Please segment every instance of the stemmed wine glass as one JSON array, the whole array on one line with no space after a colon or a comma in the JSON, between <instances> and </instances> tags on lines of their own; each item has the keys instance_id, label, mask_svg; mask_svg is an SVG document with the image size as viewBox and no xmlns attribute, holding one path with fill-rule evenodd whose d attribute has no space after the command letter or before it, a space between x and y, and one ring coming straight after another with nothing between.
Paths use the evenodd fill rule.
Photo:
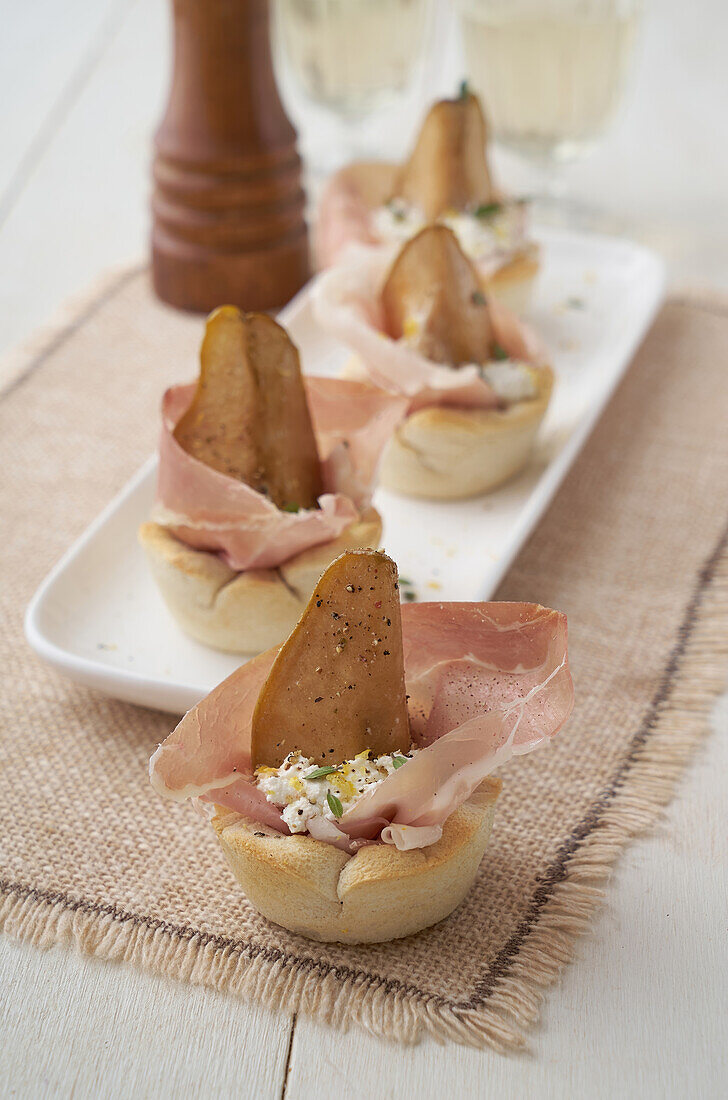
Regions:
<instances>
[{"instance_id":1,"label":"stemmed wine glass","mask_svg":"<svg viewBox=\"0 0 728 1100\"><path fill-rule=\"evenodd\" d=\"M432 20L433 0L271 0L273 52L277 80L289 113L298 128L309 167L317 174L326 174L351 159L387 155L388 133L394 138L393 113L406 108L421 93Z\"/></svg>"},{"instance_id":2,"label":"stemmed wine glass","mask_svg":"<svg viewBox=\"0 0 728 1100\"><path fill-rule=\"evenodd\" d=\"M458 0L466 72L471 86L482 96L496 141L530 161L541 181L536 194L537 216L554 221L572 220L563 198L561 166L587 154L605 133L620 103L633 53L642 10L642 0Z\"/></svg>"}]
</instances>

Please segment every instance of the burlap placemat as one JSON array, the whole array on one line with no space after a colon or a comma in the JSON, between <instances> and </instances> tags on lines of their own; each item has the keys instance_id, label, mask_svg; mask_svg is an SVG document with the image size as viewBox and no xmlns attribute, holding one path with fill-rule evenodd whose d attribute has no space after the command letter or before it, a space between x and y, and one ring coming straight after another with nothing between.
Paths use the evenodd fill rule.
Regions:
<instances>
[{"instance_id":1,"label":"burlap placemat","mask_svg":"<svg viewBox=\"0 0 728 1100\"><path fill-rule=\"evenodd\" d=\"M551 747L508 766L494 831L476 886L456 913L438 927L395 944L363 948L317 945L264 922L242 898L208 830L189 805L167 805L154 795L146 778L149 753L170 729L170 717L117 702L68 682L37 660L22 638L22 612L42 576L155 446L160 389L190 372L200 335L200 321L172 313L152 301L143 271L119 275L15 364L15 380L0 401L2 561L0 841L1 917L6 932L41 945L73 940L84 952L135 963L187 981L210 984L344 1027L353 1022L396 1040L414 1040L421 1032L504 1049L516 1045L598 906L603 882L622 845L659 814L706 724L711 696L722 687L728 646L728 573L725 554L728 435L725 426L728 305L674 301L664 308L628 376L553 504L503 585L499 597L537 600L568 612L577 704L572 720Z\"/></svg>"}]
</instances>

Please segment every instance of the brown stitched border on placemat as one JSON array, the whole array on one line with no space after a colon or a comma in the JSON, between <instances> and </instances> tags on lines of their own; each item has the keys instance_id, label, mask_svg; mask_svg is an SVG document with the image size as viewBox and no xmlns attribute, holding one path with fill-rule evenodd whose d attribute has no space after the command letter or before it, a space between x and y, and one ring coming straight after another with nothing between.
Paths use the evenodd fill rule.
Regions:
<instances>
[{"instance_id":1,"label":"brown stitched border on placemat","mask_svg":"<svg viewBox=\"0 0 728 1100\"><path fill-rule=\"evenodd\" d=\"M650 822L669 797L674 782L704 726L707 701L720 686L723 673L719 661L726 649L723 580L728 529L722 531L708 561L693 572L691 590L684 589L682 617L672 635L673 642L632 737L625 741L612 769L589 798L576 826L552 844L507 938L468 983L467 996L449 996L418 983L346 963L346 949L313 944L287 935L280 936L296 947L292 950L199 927L204 921L187 923L139 913L122 904L74 896L74 892L0 879L0 889L6 896L1 916L8 931L41 944L72 938L84 949L101 955L130 958L169 974L232 988L294 1011L298 1007L345 1026L350 1020L397 1039L413 1039L424 1028L439 1036L507 1048L521 1041L521 1028L536 1016L541 988L553 980L572 951L571 939L586 928L601 893L596 887L628 837ZM3 395L3 403L31 380L38 368L62 351L64 345L100 317L126 288L142 282L137 272L126 272L87 306L67 328L50 339ZM685 709L678 695L686 675L699 686L700 706ZM621 822L606 820L626 788L637 803ZM726 312L699 306L673 304L669 309L711 313L722 320ZM114 703L128 715L152 714ZM150 312L159 322L160 306L150 305ZM554 507L558 507L570 485L567 481ZM192 322L185 320L186 333L193 334ZM539 592L523 592L524 598L536 598ZM510 576L504 587L520 582ZM248 960L241 973L238 960ZM362 950L350 952L361 960Z\"/></svg>"},{"instance_id":2,"label":"brown stitched border on placemat","mask_svg":"<svg viewBox=\"0 0 728 1100\"><path fill-rule=\"evenodd\" d=\"M649 739L661 705L667 701L672 679L678 670L680 658L688 643L705 589L712 579L719 559L725 553L728 531L726 527L715 549L700 573L696 589L678 633L678 638L663 675L662 682L639 730L634 736L629 752L620 765L613 779L562 845L556 858L543 876L542 883L534 893L528 915L477 984L479 993L465 1002L441 1001L452 1009L473 1008L484 1003L498 979L505 975L512 960L534 926L543 907L553 894L554 885L564 880L567 865L582 843L599 825L604 808L609 804L624 781L640 750ZM208 943L217 948L231 948L254 956L259 953L268 959L278 959L290 965L327 972L333 968L322 962L312 963L275 951L251 948L246 942L215 936L206 936L192 927L179 927L163 921L152 921L138 914L124 912L115 907L81 902L63 894L50 894L21 884L0 880L0 891L54 903L61 902L68 910L110 915L122 922L128 921L160 929L185 939L198 937L201 943ZM413 992L425 997L425 993L416 986L406 986L399 982L383 982L385 989ZM336 967L336 971L378 983L379 979L369 973Z\"/></svg>"}]
</instances>

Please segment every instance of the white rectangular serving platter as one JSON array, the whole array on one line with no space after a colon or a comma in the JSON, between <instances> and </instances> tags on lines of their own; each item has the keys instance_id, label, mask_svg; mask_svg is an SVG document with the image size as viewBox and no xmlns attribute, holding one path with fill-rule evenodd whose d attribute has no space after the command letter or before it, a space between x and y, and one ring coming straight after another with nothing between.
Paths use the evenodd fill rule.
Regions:
<instances>
[{"instance_id":1,"label":"white rectangular serving platter","mask_svg":"<svg viewBox=\"0 0 728 1100\"><path fill-rule=\"evenodd\" d=\"M489 598L556 491L608 401L655 314L663 293L664 275L661 261L645 248L626 241L546 229L538 234L543 248L543 267L527 317L547 344L558 379L532 463L523 474L498 491L473 501L445 503L416 502L379 489L374 502L384 518L383 545L398 563L401 575L413 584L418 600L479 600ZM147 518L154 496L156 460L152 457L77 541L40 586L26 613L26 636L39 655L73 679L127 701L181 714L238 666L242 658L208 649L183 635L169 615L151 579L136 537L138 525ZM348 352L315 326L309 286L279 315L300 350L305 371L316 374L335 374Z\"/></svg>"}]
</instances>

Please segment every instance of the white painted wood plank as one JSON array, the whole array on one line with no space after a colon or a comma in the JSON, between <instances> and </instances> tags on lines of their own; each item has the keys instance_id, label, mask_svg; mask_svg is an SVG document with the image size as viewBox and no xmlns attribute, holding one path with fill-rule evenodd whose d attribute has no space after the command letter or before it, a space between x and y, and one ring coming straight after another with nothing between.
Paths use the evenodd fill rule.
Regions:
<instances>
[{"instance_id":1,"label":"white painted wood plank","mask_svg":"<svg viewBox=\"0 0 728 1100\"><path fill-rule=\"evenodd\" d=\"M5 106L0 116L0 224L4 220L8 209L27 175L37 163L59 120L71 110L83 82L99 59L131 0L97 0L92 4L85 0L35 0L31 3L19 4L14 0L1 0L0 5L0 102Z\"/></svg>"},{"instance_id":2,"label":"white painted wood plank","mask_svg":"<svg viewBox=\"0 0 728 1100\"><path fill-rule=\"evenodd\" d=\"M72 1096L97 1100L132 1097L178 1098L202 1095L279 1100L288 1050L291 1020L287 1015L264 1010L223 993L162 979L126 966L81 957L71 951L56 949L46 952L0 937L0 1094L35 1098Z\"/></svg>"},{"instance_id":3,"label":"white painted wood plank","mask_svg":"<svg viewBox=\"0 0 728 1100\"><path fill-rule=\"evenodd\" d=\"M137 259L145 253L148 228L149 165L153 130L162 112L168 65L168 14L166 0L136 0L81 94L71 114L61 123L35 172L29 178L0 233L0 344L10 346L48 318L61 300L93 280L107 266Z\"/></svg>"},{"instance_id":4,"label":"white painted wood plank","mask_svg":"<svg viewBox=\"0 0 728 1100\"><path fill-rule=\"evenodd\" d=\"M548 991L542 1025L528 1038L532 1054L506 1056L426 1040L404 1051L354 1031L343 1036L299 1016L293 1037L286 1100L328 1100L380 1098L442 1100L449 1097L492 1096L504 1100L537 1097L541 1100L587 1097L591 1100L717 1098L725 1096L728 1071L726 1024L728 1017L728 839L726 835L725 777L728 772L728 698L716 710L715 732L698 755L667 815L650 836L635 843L619 863L605 907L592 933L580 942L577 961L567 969L560 984Z\"/></svg>"}]
</instances>

